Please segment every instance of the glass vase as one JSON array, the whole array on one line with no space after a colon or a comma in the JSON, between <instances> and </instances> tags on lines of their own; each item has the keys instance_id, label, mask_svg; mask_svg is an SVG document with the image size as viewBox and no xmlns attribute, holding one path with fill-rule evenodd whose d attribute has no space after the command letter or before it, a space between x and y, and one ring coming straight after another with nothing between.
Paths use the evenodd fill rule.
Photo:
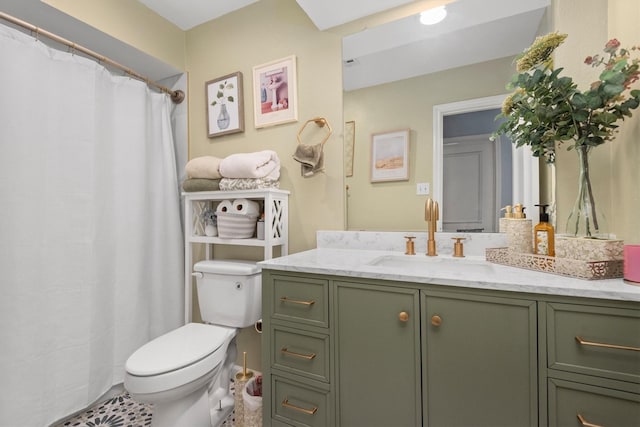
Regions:
<instances>
[{"instance_id":1,"label":"glass vase","mask_svg":"<svg viewBox=\"0 0 640 427\"><path fill-rule=\"evenodd\" d=\"M230 117L226 107L226 104L221 104L221 110L217 119L218 129L222 130L226 129L229 126L230 122Z\"/></svg>"},{"instance_id":2,"label":"glass vase","mask_svg":"<svg viewBox=\"0 0 640 427\"><path fill-rule=\"evenodd\" d=\"M566 231L570 235L578 237L599 238L605 238L609 236L605 233L606 227L605 219L598 205L598 201L594 195L590 177L589 162L589 157L592 147L584 145L576 148L578 155L579 163L578 194L572 210L568 218Z\"/></svg>"}]
</instances>

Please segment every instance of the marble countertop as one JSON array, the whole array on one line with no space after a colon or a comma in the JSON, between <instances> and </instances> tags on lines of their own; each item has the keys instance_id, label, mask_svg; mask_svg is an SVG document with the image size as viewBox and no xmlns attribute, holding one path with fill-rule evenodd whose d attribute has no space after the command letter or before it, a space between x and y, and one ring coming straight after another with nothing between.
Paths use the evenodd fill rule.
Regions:
<instances>
[{"instance_id":1,"label":"marble countertop","mask_svg":"<svg viewBox=\"0 0 640 427\"><path fill-rule=\"evenodd\" d=\"M348 277L446 285L469 288L581 297L628 301L640 301L640 286L629 284L620 279L598 280L584 280L489 263L474 250L464 258L453 258L448 250L439 251L439 257L428 257L416 247L417 255L404 255L404 251L386 247L382 250L367 250L362 248L360 244L353 244L353 238L348 240L350 244L336 244L334 238L325 239L318 235L318 248L282 257L260 262L262 269L344 276ZM354 236L366 246L370 237ZM449 236L441 236L443 244L450 245L446 240ZM393 241L398 241L397 236L393 236ZM400 245L404 245L404 240L400 239ZM399 233L401 238L405 233Z\"/></svg>"}]
</instances>

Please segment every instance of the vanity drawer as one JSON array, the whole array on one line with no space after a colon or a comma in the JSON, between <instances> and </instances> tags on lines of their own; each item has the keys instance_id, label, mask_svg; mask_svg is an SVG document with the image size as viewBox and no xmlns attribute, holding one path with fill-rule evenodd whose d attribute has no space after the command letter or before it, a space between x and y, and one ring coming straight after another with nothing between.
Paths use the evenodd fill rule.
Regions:
<instances>
[{"instance_id":1,"label":"vanity drawer","mask_svg":"<svg viewBox=\"0 0 640 427\"><path fill-rule=\"evenodd\" d=\"M273 281L272 306L273 308L272 318L295 322L327 328L329 326L328 319L328 281L308 278L300 278L284 276L274 276Z\"/></svg>"},{"instance_id":2,"label":"vanity drawer","mask_svg":"<svg viewBox=\"0 0 640 427\"><path fill-rule=\"evenodd\" d=\"M640 422L640 395L608 388L556 379L548 379L549 401L549 426L581 426L585 425L627 427L637 427Z\"/></svg>"},{"instance_id":3,"label":"vanity drawer","mask_svg":"<svg viewBox=\"0 0 640 427\"><path fill-rule=\"evenodd\" d=\"M272 376L272 413L275 420L294 425L312 426L328 426L334 424L329 415L329 391L320 390L276 376Z\"/></svg>"},{"instance_id":4,"label":"vanity drawer","mask_svg":"<svg viewBox=\"0 0 640 427\"><path fill-rule=\"evenodd\" d=\"M602 307L550 303L547 307L547 324L548 368L591 375L625 381L640 383L640 311Z\"/></svg>"},{"instance_id":5,"label":"vanity drawer","mask_svg":"<svg viewBox=\"0 0 640 427\"><path fill-rule=\"evenodd\" d=\"M272 354L271 359L273 363L272 367L327 383L329 382L329 339L328 335L313 333L314 332L302 331L277 325L273 327L273 337Z\"/></svg>"}]
</instances>

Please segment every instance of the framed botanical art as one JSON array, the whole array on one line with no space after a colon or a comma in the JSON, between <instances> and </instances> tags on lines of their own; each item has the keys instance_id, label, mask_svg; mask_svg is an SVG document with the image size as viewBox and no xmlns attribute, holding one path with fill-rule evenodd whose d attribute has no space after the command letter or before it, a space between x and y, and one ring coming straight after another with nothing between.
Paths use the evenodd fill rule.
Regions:
<instances>
[{"instance_id":1,"label":"framed botanical art","mask_svg":"<svg viewBox=\"0 0 640 427\"><path fill-rule=\"evenodd\" d=\"M409 139L410 129L373 134L371 141L371 182L396 181L405 180L409 180L409 172L408 168L409 158Z\"/></svg>"},{"instance_id":2,"label":"framed botanical art","mask_svg":"<svg viewBox=\"0 0 640 427\"><path fill-rule=\"evenodd\" d=\"M298 117L296 70L296 57L293 55L288 57L253 67L253 90L255 127L259 128L297 121Z\"/></svg>"},{"instance_id":3,"label":"framed botanical art","mask_svg":"<svg viewBox=\"0 0 640 427\"><path fill-rule=\"evenodd\" d=\"M212 80L205 82L208 137L210 138L244 131L244 118L243 97L242 72L237 72Z\"/></svg>"}]
</instances>

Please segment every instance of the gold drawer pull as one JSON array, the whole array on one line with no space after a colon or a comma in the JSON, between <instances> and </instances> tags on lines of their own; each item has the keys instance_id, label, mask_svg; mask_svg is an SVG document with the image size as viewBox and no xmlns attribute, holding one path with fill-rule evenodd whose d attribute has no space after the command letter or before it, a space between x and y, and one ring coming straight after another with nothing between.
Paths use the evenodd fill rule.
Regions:
<instances>
[{"instance_id":1,"label":"gold drawer pull","mask_svg":"<svg viewBox=\"0 0 640 427\"><path fill-rule=\"evenodd\" d=\"M407 312L403 311L401 312L400 312L398 317L401 322L407 322L409 319L409 315Z\"/></svg>"},{"instance_id":2,"label":"gold drawer pull","mask_svg":"<svg viewBox=\"0 0 640 427\"><path fill-rule=\"evenodd\" d=\"M621 345L611 344L595 342L588 341L579 336L574 337L578 343L582 345L600 347L615 349L635 351L640 351L640 347L625 346Z\"/></svg>"},{"instance_id":3,"label":"gold drawer pull","mask_svg":"<svg viewBox=\"0 0 640 427\"><path fill-rule=\"evenodd\" d=\"M311 409L302 408L298 406L289 403L287 398L286 400L286 397L282 402L282 406L288 408L310 415L314 415L317 411L318 407L314 407Z\"/></svg>"},{"instance_id":4,"label":"gold drawer pull","mask_svg":"<svg viewBox=\"0 0 640 427\"><path fill-rule=\"evenodd\" d=\"M307 360L311 360L315 358L316 354L314 353L306 354L294 352L288 350L287 347L283 347L281 350L282 353L292 356L302 358Z\"/></svg>"},{"instance_id":5,"label":"gold drawer pull","mask_svg":"<svg viewBox=\"0 0 640 427\"><path fill-rule=\"evenodd\" d=\"M596 424L590 423L587 421L585 419L579 412L577 415L577 417L582 426L587 427L603 427L601 426Z\"/></svg>"},{"instance_id":6,"label":"gold drawer pull","mask_svg":"<svg viewBox=\"0 0 640 427\"><path fill-rule=\"evenodd\" d=\"M296 300L290 299L286 297L281 297L280 300L281 302L304 305L309 306L313 305L315 302L314 300L306 301Z\"/></svg>"}]
</instances>

